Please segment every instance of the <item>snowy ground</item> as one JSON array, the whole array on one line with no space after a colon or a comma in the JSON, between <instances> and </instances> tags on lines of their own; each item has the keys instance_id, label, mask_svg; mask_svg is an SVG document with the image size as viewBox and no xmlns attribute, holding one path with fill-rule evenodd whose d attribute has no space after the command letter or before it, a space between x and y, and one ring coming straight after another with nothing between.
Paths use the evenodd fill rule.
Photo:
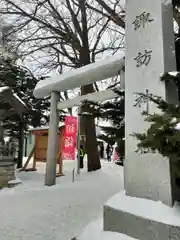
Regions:
<instances>
[{"instance_id":1,"label":"snowy ground","mask_svg":"<svg viewBox=\"0 0 180 240\"><path fill-rule=\"evenodd\" d=\"M87 226L84 230L81 235L78 239L79 240L137 240L137 239L130 237L126 235L114 232L103 231L103 218L102 218L95 221L94 221L87 225Z\"/></svg>"},{"instance_id":2,"label":"snowy ground","mask_svg":"<svg viewBox=\"0 0 180 240\"><path fill-rule=\"evenodd\" d=\"M38 172L24 172L18 173L18 176L24 183L12 189L1 190L0 195L0 240L69 240L75 236L79 236L88 223L99 218L102 213L102 206L110 197L123 188L123 174L122 167L102 161L102 169L99 171L87 173L85 168L81 173L81 175L75 177L75 182L72 184L72 171L75 166L75 162L71 161L66 161L64 164L64 177L57 178L57 185L51 188L43 186L44 178L44 164L38 164Z\"/></svg>"}]
</instances>

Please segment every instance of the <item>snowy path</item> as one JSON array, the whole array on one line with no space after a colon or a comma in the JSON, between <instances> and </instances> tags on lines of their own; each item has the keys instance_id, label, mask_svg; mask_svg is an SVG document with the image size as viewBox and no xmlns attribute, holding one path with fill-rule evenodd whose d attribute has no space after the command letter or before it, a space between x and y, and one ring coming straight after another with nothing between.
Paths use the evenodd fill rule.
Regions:
<instances>
[{"instance_id":1,"label":"snowy path","mask_svg":"<svg viewBox=\"0 0 180 240\"><path fill-rule=\"evenodd\" d=\"M36 172L20 173L18 177L23 180L24 183L13 189L9 189L0 193L0 240L69 240L73 237L79 235L90 221L99 217L102 212L102 206L110 197L121 189L123 184L123 177L122 168L118 166L104 162L101 170L93 173L88 173L84 170L76 179L75 183L71 183L71 173L73 166L71 161L64 164L64 169L65 177L57 178L57 185L51 188L43 187L44 170L41 165L40 172Z\"/></svg>"}]
</instances>

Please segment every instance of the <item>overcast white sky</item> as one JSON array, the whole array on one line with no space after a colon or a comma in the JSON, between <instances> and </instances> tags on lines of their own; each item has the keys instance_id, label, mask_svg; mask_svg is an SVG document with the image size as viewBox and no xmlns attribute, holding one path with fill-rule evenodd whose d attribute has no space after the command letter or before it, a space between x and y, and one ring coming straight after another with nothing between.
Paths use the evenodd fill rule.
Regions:
<instances>
[{"instance_id":1,"label":"overcast white sky","mask_svg":"<svg viewBox=\"0 0 180 240\"><path fill-rule=\"evenodd\" d=\"M25 62L24 60L24 65L28 66L29 68L33 70L33 66L36 64L32 62L30 62L27 58ZM106 81L102 82L98 84L100 88L100 89L104 89L106 84L103 83ZM71 95L71 97L75 96L77 94L77 90L76 92L72 92ZM121 0L121 5L124 5L125 4L125 0ZM106 35L104 35L103 40L105 43L106 41ZM76 110L78 109L74 108L74 114L76 114ZM107 53L105 53L103 57L103 58L107 55L109 54ZM107 34L107 41L109 41L108 36ZM17 0L15 0L16 3ZM53 74L53 73L54 72L50 73ZM0 4L2 4L1 2Z\"/></svg>"}]
</instances>

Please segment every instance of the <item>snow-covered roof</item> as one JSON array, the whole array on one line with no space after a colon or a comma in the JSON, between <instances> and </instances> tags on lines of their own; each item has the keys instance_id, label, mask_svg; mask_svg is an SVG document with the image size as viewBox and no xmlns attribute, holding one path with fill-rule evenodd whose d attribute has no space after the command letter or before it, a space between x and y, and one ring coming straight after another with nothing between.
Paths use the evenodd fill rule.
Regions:
<instances>
[{"instance_id":1,"label":"snow-covered roof","mask_svg":"<svg viewBox=\"0 0 180 240\"><path fill-rule=\"evenodd\" d=\"M29 128L28 131L31 132L44 130L48 130L49 128L49 126L41 126L39 127L33 128ZM98 136L101 132L101 130L99 126L96 126L96 135ZM63 127L64 125L64 123L59 123L59 127Z\"/></svg>"},{"instance_id":2,"label":"snow-covered roof","mask_svg":"<svg viewBox=\"0 0 180 240\"><path fill-rule=\"evenodd\" d=\"M14 92L11 88L7 86L2 86L4 87L0 87L0 104L2 109L1 112L0 117L3 118L16 114L21 114L21 113L26 111L27 110L26 105Z\"/></svg>"},{"instance_id":3,"label":"snow-covered roof","mask_svg":"<svg viewBox=\"0 0 180 240\"><path fill-rule=\"evenodd\" d=\"M45 130L49 129L49 125L47 126L42 126L34 128L29 128L28 130L29 132L36 131ZM64 123L59 123L59 127L63 127L64 125Z\"/></svg>"},{"instance_id":4,"label":"snow-covered roof","mask_svg":"<svg viewBox=\"0 0 180 240\"><path fill-rule=\"evenodd\" d=\"M9 87L7 86L2 86L4 87L0 87L0 93L5 92L3 91L8 91L8 90L12 91L14 97L25 106L26 106L24 102L16 95L18 94L15 94L13 90Z\"/></svg>"},{"instance_id":5,"label":"snow-covered roof","mask_svg":"<svg viewBox=\"0 0 180 240\"><path fill-rule=\"evenodd\" d=\"M62 92L66 90L73 89L81 86L90 84L95 82L98 81L109 78L117 75L119 72L124 66L124 55L125 57L124 51L121 52L116 54L110 57L108 57L102 60L82 67L74 70L72 70L61 75L57 74L51 76L51 78L39 81L34 90L34 96L37 98L43 98L48 96L53 91L57 91Z\"/></svg>"}]
</instances>

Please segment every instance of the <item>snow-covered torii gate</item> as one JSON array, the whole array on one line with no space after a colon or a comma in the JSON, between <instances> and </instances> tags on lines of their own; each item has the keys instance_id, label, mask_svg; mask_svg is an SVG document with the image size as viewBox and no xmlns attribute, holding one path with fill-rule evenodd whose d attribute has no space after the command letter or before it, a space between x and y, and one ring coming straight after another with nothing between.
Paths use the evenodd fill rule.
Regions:
<instances>
[{"instance_id":1,"label":"snow-covered torii gate","mask_svg":"<svg viewBox=\"0 0 180 240\"><path fill-rule=\"evenodd\" d=\"M45 185L50 186L55 185L56 177L56 159L58 147L57 144L58 128L59 120L59 116L58 112L63 109L81 105L84 100L91 100L102 101L114 98L117 95L111 90L107 90L93 93L60 102L60 92L72 89L86 85L109 78L116 76L120 74L121 79L124 78L124 65L125 67L124 58L124 52L119 53L95 63L90 64L74 70L65 73L61 75L57 75L49 79L40 81L36 86L34 90L34 96L37 98L43 98L51 95L50 117L48 139L47 161L46 168ZM124 88L124 79L122 84L123 84L122 88Z\"/></svg>"}]
</instances>

